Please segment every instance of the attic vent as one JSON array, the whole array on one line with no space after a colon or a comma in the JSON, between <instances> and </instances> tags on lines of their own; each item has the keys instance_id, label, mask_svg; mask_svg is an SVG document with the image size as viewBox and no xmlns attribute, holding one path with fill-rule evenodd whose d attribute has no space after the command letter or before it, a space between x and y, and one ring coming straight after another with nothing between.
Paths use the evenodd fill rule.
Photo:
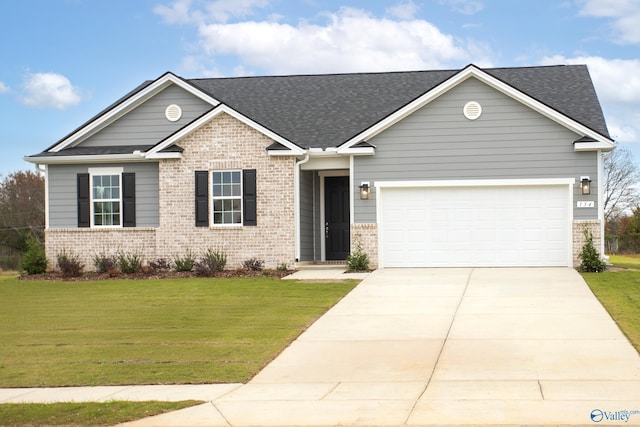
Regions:
<instances>
[{"instance_id":1,"label":"attic vent","mask_svg":"<svg viewBox=\"0 0 640 427\"><path fill-rule=\"evenodd\" d=\"M475 120L477 119L481 116L482 112L482 108L481 106L478 102L472 101L466 103L463 109L464 116L468 119L471 120Z\"/></svg>"},{"instance_id":2,"label":"attic vent","mask_svg":"<svg viewBox=\"0 0 640 427\"><path fill-rule=\"evenodd\" d=\"M177 121L181 118L182 114L182 110L181 110L180 106L179 106L175 104L171 104L166 108L165 112L165 116L169 121L173 122Z\"/></svg>"}]
</instances>

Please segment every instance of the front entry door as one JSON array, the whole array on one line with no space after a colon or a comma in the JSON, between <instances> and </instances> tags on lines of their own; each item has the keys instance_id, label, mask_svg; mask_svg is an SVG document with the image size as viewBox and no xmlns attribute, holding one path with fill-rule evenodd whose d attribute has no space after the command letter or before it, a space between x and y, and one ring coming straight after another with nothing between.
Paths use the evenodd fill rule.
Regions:
<instances>
[{"instance_id":1,"label":"front entry door","mask_svg":"<svg viewBox=\"0 0 640 427\"><path fill-rule=\"evenodd\" d=\"M325 177L325 238L326 260L345 260L350 250L350 222L349 199L349 176L339 176L337 177Z\"/></svg>"}]
</instances>

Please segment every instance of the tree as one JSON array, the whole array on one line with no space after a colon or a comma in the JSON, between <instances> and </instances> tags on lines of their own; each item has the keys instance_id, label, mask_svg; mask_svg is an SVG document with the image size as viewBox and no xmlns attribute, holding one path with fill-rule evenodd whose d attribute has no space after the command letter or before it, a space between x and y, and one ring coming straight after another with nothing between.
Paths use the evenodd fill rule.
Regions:
<instances>
[{"instance_id":1,"label":"tree","mask_svg":"<svg viewBox=\"0 0 640 427\"><path fill-rule=\"evenodd\" d=\"M9 175L0 182L0 246L23 252L27 249L29 239L34 238L41 244L44 240L44 179L38 174L31 171L19 171Z\"/></svg>"},{"instance_id":2,"label":"tree","mask_svg":"<svg viewBox=\"0 0 640 427\"><path fill-rule=\"evenodd\" d=\"M634 208L638 202L638 190L634 187L640 183L640 171L634 161L632 154L629 150L622 148L616 148L613 152L604 159L604 199L603 206L606 222L614 220L621 214Z\"/></svg>"}]
</instances>

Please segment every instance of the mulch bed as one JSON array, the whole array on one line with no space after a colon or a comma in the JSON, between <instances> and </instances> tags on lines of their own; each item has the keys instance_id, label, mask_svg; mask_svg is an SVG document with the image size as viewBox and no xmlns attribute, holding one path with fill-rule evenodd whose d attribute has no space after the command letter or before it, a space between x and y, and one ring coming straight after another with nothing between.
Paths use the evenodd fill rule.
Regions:
<instances>
[{"instance_id":1,"label":"mulch bed","mask_svg":"<svg viewBox=\"0 0 640 427\"><path fill-rule=\"evenodd\" d=\"M192 272L156 271L143 270L139 272L131 274L126 274L116 271L105 273L87 272L78 277L64 277L59 271L55 271L34 275L21 275L21 280L82 281L107 280L114 279L132 279L136 280L155 279L168 279L198 277L219 278L250 277L263 277L282 278L295 272L297 270L274 270L266 269L258 271L254 271L242 269L237 269L233 270L225 270L216 273L210 276L199 276Z\"/></svg>"}]
</instances>

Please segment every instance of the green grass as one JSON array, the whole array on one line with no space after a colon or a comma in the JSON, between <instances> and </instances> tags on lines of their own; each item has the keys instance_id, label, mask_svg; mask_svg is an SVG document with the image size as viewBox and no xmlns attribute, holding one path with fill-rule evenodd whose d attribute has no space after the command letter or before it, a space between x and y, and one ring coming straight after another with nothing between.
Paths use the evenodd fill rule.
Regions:
<instances>
[{"instance_id":1,"label":"green grass","mask_svg":"<svg viewBox=\"0 0 640 427\"><path fill-rule=\"evenodd\" d=\"M309 325L355 286L355 282L327 283L307 283L258 277L252 278L209 279L115 280L76 282L22 281L15 278L0 281L0 387L25 387L103 385L246 382L276 356Z\"/></svg>"},{"instance_id":2,"label":"green grass","mask_svg":"<svg viewBox=\"0 0 640 427\"><path fill-rule=\"evenodd\" d=\"M167 402L129 402L116 401L103 403L67 403L45 404L0 404L0 422L2 426L32 426L36 425L59 426L101 426L118 424L189 407L201 403L197 401Z\"/></svg>"},{"instance_id":3,"label":"green grass","mask_svg":"<svg viewBox=\"0 0 640 427\"><path fill-rule=\"evenodd\" d=\"M614 266L629 268L639 270L611 271L600 273L581 273L596 296L636 349L640 352L640 256L627 255L622 256L611 255L610 260Z\"/></svg>"},{"instance_id":4,"label":"green grass","mask_svg":"<svg viewBox=\"0 0 640 427\"><path fill-rule=\"evenodd\" d=\"M626 254L628 255L610 255L610 261L614 266L625 267L625 268L638 269L640 270L640 255L632 255Z\"/></svg>"}]
</instances>

